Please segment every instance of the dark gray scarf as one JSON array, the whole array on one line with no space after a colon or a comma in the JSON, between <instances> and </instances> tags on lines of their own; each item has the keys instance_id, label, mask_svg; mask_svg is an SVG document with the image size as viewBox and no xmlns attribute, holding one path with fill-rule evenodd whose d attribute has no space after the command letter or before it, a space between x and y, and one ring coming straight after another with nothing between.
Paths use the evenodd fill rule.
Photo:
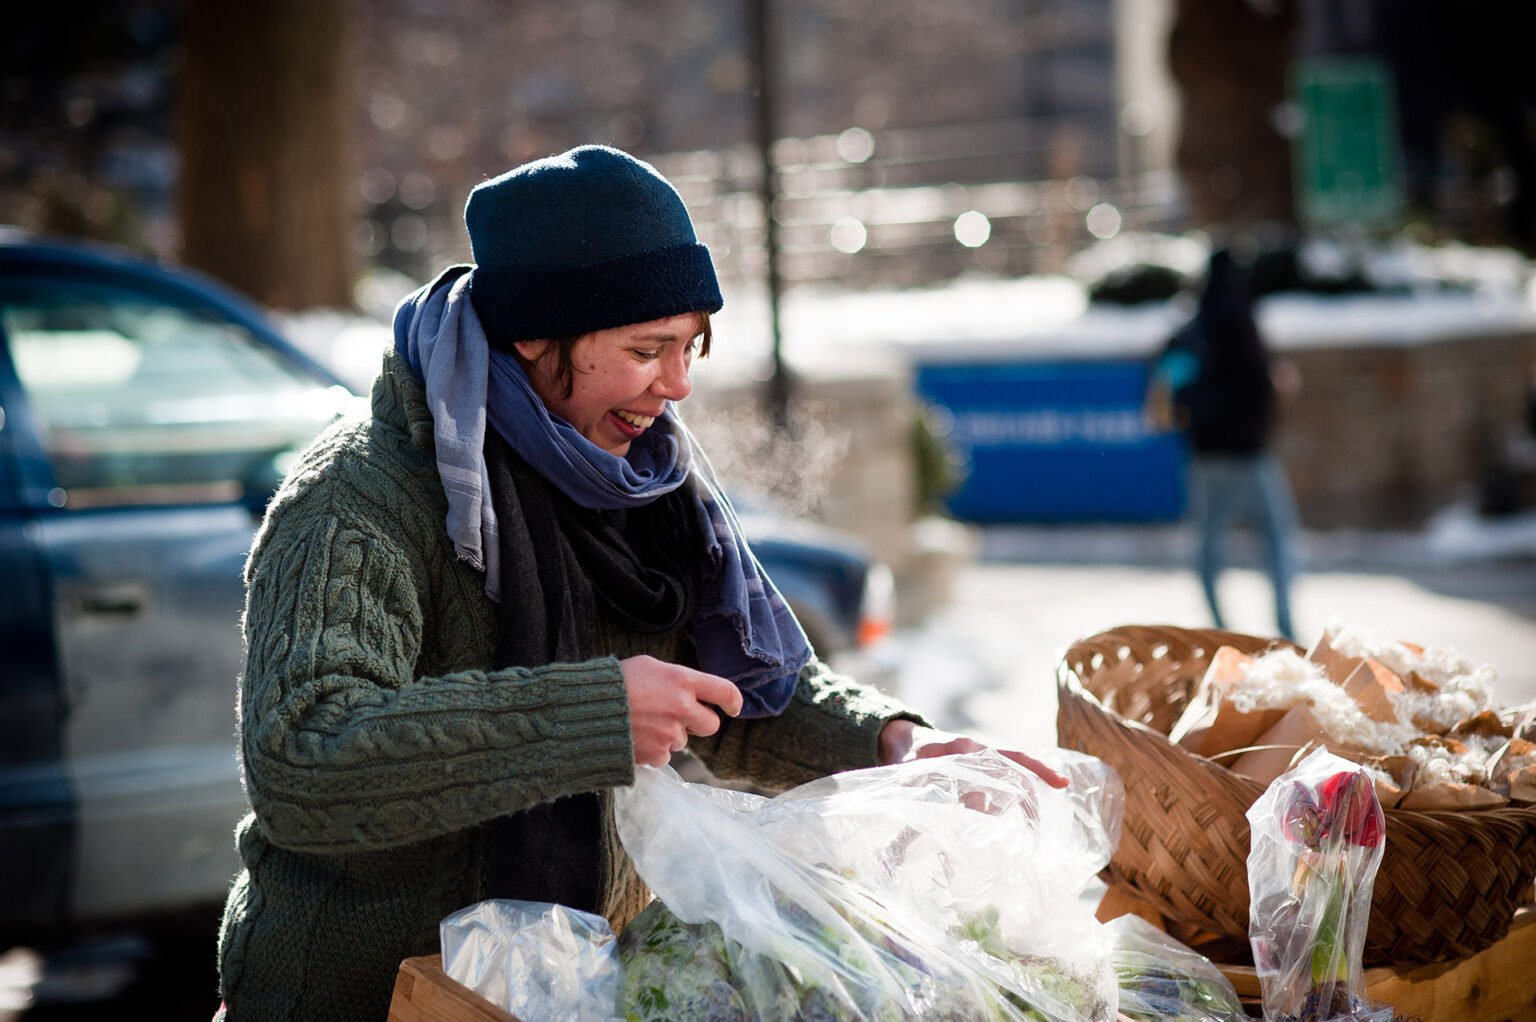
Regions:
<instances>
[{"instance_id":1,"label":"dark gray scarf","mask_svg":"<svg viewBox=\"0 0 1536 1022\"><path fill-rule=\"evenodd\" d=\"M635 509L596 510L579 506L530 467L494 429L486 436L485 453L492 502L499 524L500 563L519 568L507 573L498 609L499 637L494 664L497 668L580 661L614 652L599 645L597 622L600 616L629 631L647 633L681 629L691 617L698 597L697 529L687 495L680 489ZM590 912L601 911L601 807L595 793L581 793L532 807L488 823L484 872L486 897L557 903Z\"/></svg>"}]
</instances>

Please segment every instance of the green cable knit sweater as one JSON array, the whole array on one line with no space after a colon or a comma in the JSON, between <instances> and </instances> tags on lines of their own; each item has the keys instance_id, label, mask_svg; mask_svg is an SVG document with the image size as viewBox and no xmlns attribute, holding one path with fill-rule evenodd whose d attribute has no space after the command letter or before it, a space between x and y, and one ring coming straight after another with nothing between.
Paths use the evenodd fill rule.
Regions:
<instances>
[{"instance_id":1,"label":"green cable knit sweater","mask_svg":"<svg viewBox=\"0 0 1536 1022\"><path fill-rule=\"evenodd\" d=\"M372 418L340 422L317 439L293 468L266 515L246 565L245 662L239 704L244 783L253 811L237 826L236 843L245 866L228 896L219 947L222 992L230 1022L278 1019L385 1020L400 960L437 951L440 919L479 899L484 823L513 811L577 792L601 791L606 832L601 849L605 914L619 928L649 899L614 833L609 791L632 782L634 765L620 659L643 653L676 661L687 655L683 633L644 636L599 621L610 656L581 663L491 671L496 614L483 592L483 576L457 559L443 527L447 504L435 469L431 418L420 389L392 351L372 392ZM715 774L780 789L838 770L875 765L878 730L886 720L913 713L814 661L802 673L792 704L779 718L726 721L717 734L689 745Z\"/></svg>"}]
</instances>

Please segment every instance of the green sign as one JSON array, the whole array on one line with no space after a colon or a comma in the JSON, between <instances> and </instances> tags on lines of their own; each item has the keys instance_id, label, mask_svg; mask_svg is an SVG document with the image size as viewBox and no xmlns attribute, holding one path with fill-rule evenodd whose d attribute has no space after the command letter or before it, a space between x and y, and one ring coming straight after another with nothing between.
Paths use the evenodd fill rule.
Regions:
<instances>
[{"instance_id":1,"label":"green sign","mask_svg":"<svg viewBox=\"0 0 1536 1022\"><path fill-rule=\"evenodd\" d=\"M1304 221L1317 226L1380 225L1395 220L1402 204L1395 95L1388 70L1374 58L1311 58L1298 61L1294 70L1294 93L1302 115L1301 131L1295 147L1299 204Z\"/></svg>"}]
</instances>

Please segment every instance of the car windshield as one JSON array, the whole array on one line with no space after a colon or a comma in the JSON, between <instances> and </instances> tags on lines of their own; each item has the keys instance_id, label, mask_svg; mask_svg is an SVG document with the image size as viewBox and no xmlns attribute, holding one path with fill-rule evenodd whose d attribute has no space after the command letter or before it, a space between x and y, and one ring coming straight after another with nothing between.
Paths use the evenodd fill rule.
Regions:
<instances>
[{"instance_id":1,"label":"car windshield","mask_svg":"<svg viewBox=\"0 0 1536 1022\"><path fill-rule=\"evenodd\" d=\"M75 283L9 282L0 291L0 316L14 364L44 434L58 486L68 493L71 506L197 498L187 487L203 490L206 499L226 499L253 472L276 455L308 440L345 405L349 395L307 373L240 326L205 309L168 303L122 288Z\"/></svg>"}]
</instances>

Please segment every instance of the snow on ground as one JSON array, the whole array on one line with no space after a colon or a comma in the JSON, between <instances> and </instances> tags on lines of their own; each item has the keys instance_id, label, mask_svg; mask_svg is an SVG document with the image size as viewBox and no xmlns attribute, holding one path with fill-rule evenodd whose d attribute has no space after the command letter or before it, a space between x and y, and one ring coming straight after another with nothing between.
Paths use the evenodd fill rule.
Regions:
<instances>
[{"instance_id":1,"label":"snow on ground","mask_svg":"<svg viewBox=\"0 0 1536 1022\"><path fill-rule=\"evenodd\" d=\"M1407 534L1403 547L1407 550L1419 540L1421 555L1435 563L1463 563L1471 561L1501 559L1536 559L1536 511L1499 518L1483 518L1471 505L1463 503L1447 508L1433 517L1423 535ZM1394 534L1384 534L1389 541Z\"/></svg>"},{"instance_id":2,"label":"snow on ground","mask_svg":"<svg viewBox=\"0 0 1536 1022\"><path fill-rule=\"evenodd\" d=\"M977 556L957 571L949 596L918 624L901 630L877 649L834 661L835 665L900 697L940 725L1026 749L1045 748L1055 742L1056 666L1071 641L1131 622L1207 628L1211 622L1189 556L1189 536L1177 526L1034 529L992 525L978 530ZM1302 545L1309 555L1291 590L1298 640L1309 645L1329 623L1343 622L1381 635L1448 649L1494 668L1501 703L1514 706L1536 700L1536 513L1493 522L1478 519L1469 508L1452 508L1421 534L1304 534ZM1218 583L1229 628L1252 635L1274 635L1272 593L1266 576L1247 559L1236 559Z\"/></svg>"},{"instance_id":3,"label":"snow on ground","mask_svg":"<svg viewBox=\"0 0 1536 1022\"><path fill-rule=\"evenodd\" d=\"M914 362L1036 358L1139 358L1153 352L1192 311L1184 300L1125 307L1089 305L1083 285L1070 277L1032 277L1016 279L963 279L938 288L852 293L803 287L786 295L781 311L784 356L793 368L810 374L893 357ZM1260 323L1275 350L1288 350L1356 344L1409 345L1479 333L1536 330L1536 298L1523 290L1421 291L1395 295L1372 294L1331 296L1290 293L1272 296L1258 305ZM770 346L763 294L737 288L716 320L717 345L709 368L760 374Z\"/></svg>"},{"instance_id":4,"label":"snow on ground","mask_svg":"<svg viewBox=\"0 0 1536 1022\"><path fill-rule=\"evenodd\" d=\"M1434 515L1421 531L1349 529L1301 531L1296 544L1302 570L1356 569L1361 570L1431 569L1493 561L1536 561L1536 511L1495 518L1482 517L1470 502L1459 502ZM1180 524L1120 525L1017 525L992 525L980 531L979 556L984 560L1023 563L1140 565L1145 566L1183 565L1192 562L1194 540L1189 530ZM1251 537L1238 536L1231 543L1231 557L1237 564L1257 564L1259 551ZM1533 564L1533 588L1536 584L1536 568Z\"/></svg>"},{"instance_id":5,"label":"snow on ground","mask_svg":"<svg viewBox=\"0 0 1536 1022\"><path fill-rule=\"evenodd\" d=\"M1188 314L1187 304L1172 302L1130 307L1090 306L1081 285L1066 277L968 281L940 288L885 292L840 292L799 288L785 297L781 314L784 357L792 370L808 376L900 369L917 363L1055 358L1141 358L1154 352ZM1259 321L1276 351L1339 345L1410 345L1480 333L1536 330L1536 296L1447 292L1397 296L1275 296L1260 304ZM365 390L377 371L380 354L391 338L387 321L368 316L321 310L281 316L278 326L302 348L330 366L353 388ZM714 320L714 350L695 370L699 381L765 378L772 362L766 302L762 294L738 287Z\"/></svg>"},{"instance_id":6,"label":"snow on ground","mask_svg":"<svg viewBox=\"0 0 1536 1022\"><path fill-rule=\"evenodd\" d=\"M1126 234L1080 252L1070 263L1071 274L1005 278L970 276L927 288L847 291L830 284L792 288L782 297L780 313L783 358L794 371L809 375L900 369L915 362L984 359L1141 357L1155 350L1190 312L1190 297L1130 307L1090 305L1086 284L1127 263L1155 261L1193 277L1202 268L1208 244L1202 237ZM1317 240L1302 246L1300 261L1321 278L1359 275L1395 292L1325 296L1297 293L1274 295L1259 303L1260 324L1277 350L1365 343L1407 345L1484 332L1536 330L1536 267L1516 252L1454 245L1426 246L1400 242L1373 245ZM420 283L394 272L377 271L364 278L355 290L362 315L321 311L282 318L282 324L301 346L329 363L355 388L365 389L377 369L379 350L389 343L389 322L394 305ZM699 379L765 378L771 367L770 317L764 288L756 283L725 282L726 307L716 316L714 353L696 369Z\"/></svg>"},{"instance_id":7,"label":"snow on ground","mask_svg":"<svg viewBox=\"0 0 1536 1022\"><path fill-rule=\"evenodd\" d=\"M1536 330L1536 304L1526 295L1513 292L1430 292L1404 295L1358 295L1334 297L1289 294L1270 297L1258 307L1260 324L1274 348L1280 350L1363 344L1404 346L1477 334Z\"/></svg>"},{"instance_id":8,"label":"snow on ground","mask_svg":"<svg viewBox=\"0 0 1536 1022\"><path fill-rule=\"evenodd\" d=\"M314 310L297 314L278 314L277 325L286 337L302 350L332 370L356 393L367 394L380 367L383 352L393 339L387 322L368 316L334 310Z\"/></svg>"}]
</instances>

